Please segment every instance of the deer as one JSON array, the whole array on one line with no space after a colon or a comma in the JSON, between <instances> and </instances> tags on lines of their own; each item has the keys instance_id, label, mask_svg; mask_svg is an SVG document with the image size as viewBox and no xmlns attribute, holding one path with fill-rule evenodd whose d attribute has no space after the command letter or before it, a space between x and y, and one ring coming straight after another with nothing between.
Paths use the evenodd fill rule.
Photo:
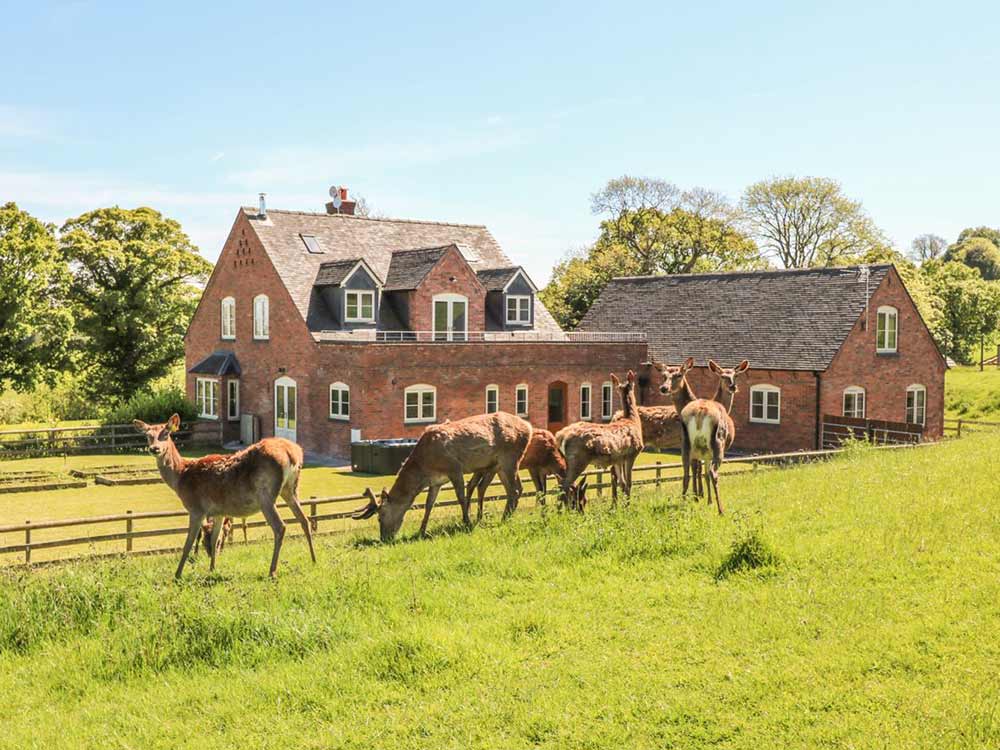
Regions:
<instances>
[{"instance_id":1,"label":"deer","mask_svg":"<svg viewBox=\"0 0 1000 750\"><path fill-rule=\"evenodd\" d=\"M506 412L494 412L427 427L411 453L401 467L390 490L383 488L378 499L367 489L368 504L352 513L354 520L362 520L378 514L381 540L386 543L395 538L405 515L422 489L428 491L419 535L426 538L430 514L442 486L450 481L457 496L466 528L471 528L470 499L465 490L464 472L498 473L506 491L505 519L514 512L523 489L518 473L518 468L531 439L532 427L527 421Z\"/></svg>"},{"instance_id":2,"label":"deer","mask_svg":"<svg viewBox=\"0 0 1000 750\"><path fill-rule=\"evenodd\" d=\"M553 475L561 480L566 475L566 462L556 443L555 437L549 430L534 428L528 446L521 460L519 469L528 471L536 490L539 503L544 505L548 476ZM473 491L477 490L478 500L477 522L482 520L485 495L495 476L495 472L474 472L466 487L466 496L471 498Z\"/></svg>"},{"instance_id":3,"label":"deer","mask_svg":"<svg viewBox=\"0 0 1000 750\"><path fill-rule=\"evenodd\" d=\"M303 451L298 445L282 438L266 438L239 452L227 455L210 455L195 459L186 459L181 456L171 436L180 426L180 416L174 413L166 423L150 425L134 419L133 426L147 438L149 452L155 455L160 474L165 483L175 492L189 514L189 529L174 579L180 579L193 545L206 517L217 519L229 517L245 518L258 512L263 514L274 534L274 544L269 576L275 578L285 527L275 503L280 494L303 528L313 563L316 559L309 522L298 501L297 490L303 463ZM213 523L206 541L211 560L209 569L214 572L219 541L225 523Z\"/></svg>"},{"instance_id":4,"label":"deer","mask_svg":"<svg viewBox=\"0 0 1000 750\"><path fill-rule=\"evenodd\" d=\"M743 360L737 368L723 368L710 359L708 363L709 369L719 377L719 385L714 399L697 399L689 403L681 410L682 434L683 493L687 494L692 463L697 460L703 464L707 497L710 504L713 491L719 516L723 514L724 510L718 488L718 474L726 449L732 445L736 432L735 425L729 413L738 388L737 379L749 369L749 361ZM695 466L696 473L700 467Z\"/></svg>"},{"instance_id":5,"label":"deer","mask_svg":"<svg viewBox=\"0 0 1000 750\"><path fill-rule=\"evenodd\" d=\"M618 485L621 484L627 497L631 495L633 465L644 445L640 418L638 414L635 393L635 373L630 370L624 383L612 372L611 379L615 387L619 389L623 405L623 416L606 424L597 424L590 422L579 422L566 426L556 434L555 439L566 460L567 469L562 481L562 501L570 507L582 511L578 489L574 483L589 465L611 468L612 480L613 505L617 505Z\"/></svg>"}]
</instances>

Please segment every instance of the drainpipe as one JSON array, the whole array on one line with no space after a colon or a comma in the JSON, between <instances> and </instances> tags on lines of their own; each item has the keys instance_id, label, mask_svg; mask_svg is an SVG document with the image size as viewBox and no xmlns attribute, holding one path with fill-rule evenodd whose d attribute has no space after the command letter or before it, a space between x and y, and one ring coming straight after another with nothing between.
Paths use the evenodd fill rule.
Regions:
<instances>
[{"instance_id":1,"label":"drainpipe","mask_svg":"<svg viewBox=\"0 0 1000 750\"><path fill-rule=\"evenodd\" d=\"M822 450L822 425L821 402L821 371L814 371L816 387L815 408L815 418L816 422L815 431L815 450Z\"/></svg>"}]
</instances>

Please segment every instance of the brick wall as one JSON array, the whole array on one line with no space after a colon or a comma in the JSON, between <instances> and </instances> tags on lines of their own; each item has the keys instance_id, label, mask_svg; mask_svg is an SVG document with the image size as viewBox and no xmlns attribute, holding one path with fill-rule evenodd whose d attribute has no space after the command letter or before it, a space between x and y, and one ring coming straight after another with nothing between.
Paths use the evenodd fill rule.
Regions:
<instances>
[{"instance_id":1,"label":"brick wall","mask_svg":"<svg viewBox=\"0 0 1000 750\"><path fill-rule=\"evenodd\" d=\"M841 415L843 410L843 391L850 386L859 386L866 390L866 414L868 418L901 422L905 420L906 388L913 384L922 384L927 390L925 438L936 439L942 437L944 404L944 376L946 367L897 273L893 269L873 294L869 309L867 329L863 316L854 326L828 370L823 374L821 403L824 414ZM894 354L877 354L875 345L877 308L884 305L895 307L898 311L898 352Z\"/></svg>"},{"instance_id":2,"label":"brick wall","mask_svg":"<svg viewBox=\"0 0 1000 750\"><path fill-rule=\"evenodd\" d=\"M485 289L458 251L453 248L448 250L435 267L431 270L418 288L409 294L410 314L410 329L420 331L433 331L433 297L438 294L449 293L462 295L468 298L468 317L467 330L472 331L485 331Z\"/></svg>"}]
</instances>

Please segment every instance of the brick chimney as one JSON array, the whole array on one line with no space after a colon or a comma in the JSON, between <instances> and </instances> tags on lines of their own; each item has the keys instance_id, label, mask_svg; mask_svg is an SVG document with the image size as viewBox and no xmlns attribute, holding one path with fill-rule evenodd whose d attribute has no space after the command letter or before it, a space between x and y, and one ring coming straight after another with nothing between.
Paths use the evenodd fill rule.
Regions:
<instances>
[{"instance_id":1,"label":"brick chimney","mask_svg":"<svg viewBox=\"0 0 1000 750\"><path fill-rule=\"evenodd\" d=\"M339 189L341 204L339 210L334 206L333 200L326 203L326 209L328 214L355 215L356 201L348 199L348 188L341 186Z\"/></svg>"}]
</instances>

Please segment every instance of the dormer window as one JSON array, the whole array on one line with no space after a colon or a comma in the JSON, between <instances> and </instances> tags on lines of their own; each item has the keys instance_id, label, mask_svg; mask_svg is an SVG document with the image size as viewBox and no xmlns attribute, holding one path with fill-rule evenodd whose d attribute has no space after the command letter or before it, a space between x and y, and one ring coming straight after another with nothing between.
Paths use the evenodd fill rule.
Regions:
<instances>
[{"instance_id":1,"label":"dormer window","mask_svg":"<svg viewBox=\"0 0 1000 750\"><path fill-rule=\"evenodd\" d=\"M508 295L506 299L506 321L508 324L521 325L529 325L531 321L531 297L526 295Z\"/></svg>"},{"instance_id":2,"label":"dormer window","mask_svg":"<svg viewBox=\"0 0 1000 750\"><path fill-rule=\"evenodd\" d=\"M345 322L374 322L375 294L373 291L345 291Z\"/></svg>"}]
</instances>

